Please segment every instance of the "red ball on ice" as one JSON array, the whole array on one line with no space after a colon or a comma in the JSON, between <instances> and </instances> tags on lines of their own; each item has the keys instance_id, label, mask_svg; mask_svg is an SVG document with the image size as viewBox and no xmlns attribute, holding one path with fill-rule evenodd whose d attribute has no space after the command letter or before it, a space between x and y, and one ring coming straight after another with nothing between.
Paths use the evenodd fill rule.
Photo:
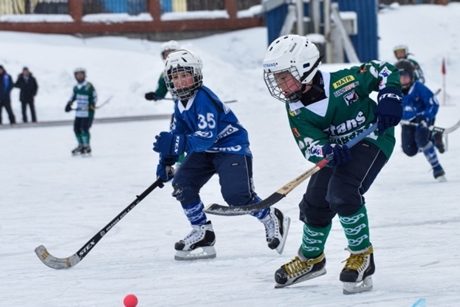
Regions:
<instances>
[{"instance_id":1,"label":"red ball on ice","mask_svg":"<svg viewBox=\"0 0 460 307\"><path fill-rule=\"evenodd\" d=\"M123 302L125 306L126 307L136 307L138 301L137 297L133 294L129 294L124 298Z\"/></svg>"}]
</instances>

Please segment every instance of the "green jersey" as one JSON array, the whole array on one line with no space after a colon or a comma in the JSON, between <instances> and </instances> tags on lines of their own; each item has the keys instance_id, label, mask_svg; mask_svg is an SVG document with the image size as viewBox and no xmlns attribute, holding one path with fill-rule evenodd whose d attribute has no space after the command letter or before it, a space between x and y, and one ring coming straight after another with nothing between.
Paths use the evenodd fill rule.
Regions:
<instances>
[{"instance_id":1,"label":"green jersey","mask_svg":"<svg viewBox=\"0 0 460 307\"><path fill-rule=\"evenodd\" d=\"M157 99L163 99L166 95L168 91L165 80L164 79L164 73L162 73L159 78L157 88L155 92Z\"/></svg>"},{"instance_id":2,"label":"green jersey","mask_svg":"<svg viewBox=\"0 0 460 307\"><path fill-rule=\"evenodd\" d=\"M315 164L323 158L321 147L328 142L343 144L357 136L371 125L374 118L374 113L377 103L368 96L374 91L378 91L386 87L401 89L398 70L392 64L376 61L372 61L361 65L331 73L320 71L324 83L325 99L304 106L301 101L286 104L286 108L292 133L304 157ZM371 133L366 139L381 149L388 159L391 155L395 144L394 131L393 127L386 130L382 137L376 132Z\"/></svg>"},{"instance_id":3,"label":"green jersey","mask_svg":"<svg viewBox=\"0 0 460 307\"><path fill-rule=\"evenodd\" d=\"M94 87L90 82L85 81L82 83L80 83L74 86L72 95L70 99L71 103L72 102L76 101L76 111L75 116L78 117L89 118L93 118L95 111L95 107L97 100L97 95L96 91Z\"/></svg>"}]
</instances>

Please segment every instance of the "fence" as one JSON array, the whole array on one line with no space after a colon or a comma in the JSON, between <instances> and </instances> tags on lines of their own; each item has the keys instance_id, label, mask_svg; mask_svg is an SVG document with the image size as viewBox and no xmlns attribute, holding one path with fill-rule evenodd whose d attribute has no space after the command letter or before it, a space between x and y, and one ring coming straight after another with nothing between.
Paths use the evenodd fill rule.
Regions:
<instances>
[{"instance_id":1,"label":"fence","mask_svg":"<svg viewBox=\"0 0 460 307\"><path fill-rule=\"evenodd\" d=\"M381 4L388 5L392 3L396 2L402 5L415 4L440 4L445 5L449 3L450 2L460 2L460 0L379 0L380 5Z\"/></svg>"},{"instance_id":2,"label":"fence","mask_svg":"<svg viewBox=\"0 0 460 307\"><path fill-rule=\"evenodd\" d=\"M163 33L182 33L183 38L187 37L187 32L217 32L241 29L265 25L262 17L254 14L252 8L260 5L262 0L0 0L0 30L42 33L71 34L124 34L149 33L154 36Z\"/></svg>"}]
</instances>

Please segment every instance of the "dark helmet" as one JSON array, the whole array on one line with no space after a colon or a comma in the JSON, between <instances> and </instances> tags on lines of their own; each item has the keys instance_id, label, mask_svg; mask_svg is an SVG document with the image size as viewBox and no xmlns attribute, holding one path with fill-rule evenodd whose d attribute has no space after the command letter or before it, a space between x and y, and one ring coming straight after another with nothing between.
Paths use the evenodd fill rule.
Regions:
<instances>
[{"instance_id":1,"label":"dark helmet","mask_svg":"<svg viewBox=\"0 0 460 307\"><path fill-rule=\"evenodd\" d=\"M405 75L410 77L410 83L405 85L402 85L402 89L408 89L411 87L415 80L415 70L413 64L408 60L403 59L398 61L393 65L397 68L401 76Z\"/></svg>"}]
</instances>

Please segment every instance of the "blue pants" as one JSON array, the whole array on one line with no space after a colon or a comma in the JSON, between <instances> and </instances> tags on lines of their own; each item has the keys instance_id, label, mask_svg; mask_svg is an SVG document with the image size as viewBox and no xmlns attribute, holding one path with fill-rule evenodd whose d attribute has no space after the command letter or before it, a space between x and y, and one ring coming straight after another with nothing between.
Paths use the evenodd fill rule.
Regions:
<instances>
[{"instance_id":1,"label":"blue pants","mask_svg":"<svg viewBox=\"0 0 460 307\"><path fill-rule=\"evenodd\" d=\"M428 129L410 125L402 125L401 140L402 148L404 153L409 156L414 156L418 153L419 149L424 149L428 144L430 140L430 132Z\"/></svg>"},{"instance_id":2,"label":"blue pants","mask_svg":"<svg viewBox=\"0 0 460 307\"><path fill-rule=\"evenodd\" d=\"M254 191L252 175L252 157L241 155L225 153L192 152L186 156L180 167L174 177L172 183L174 190L173 194L183 207L200 202L200 190L209 180L214 174L218 174L221 188L221 193L225 201L231 206L243 206L252 202L257 195Z\"/></svg>"},{"instance_id":3,"label":"blue pants","mask_svg":"<svg viewBox=\"0 0 460 307\"><path fill-rule=\"evenodd\" d=\"M329 225L336 214L343 216L348 216L357 212L365 202L363 195L369 188L387 161L387 158L379 148L371 143L366 141L362 141L350 149L353 159L349 162L343 164L336 167L326 167L317 172L310 178L306 193L299 205L300 211L300 220L314 227L325 227Z\"/></svg>"}]
</instances>

